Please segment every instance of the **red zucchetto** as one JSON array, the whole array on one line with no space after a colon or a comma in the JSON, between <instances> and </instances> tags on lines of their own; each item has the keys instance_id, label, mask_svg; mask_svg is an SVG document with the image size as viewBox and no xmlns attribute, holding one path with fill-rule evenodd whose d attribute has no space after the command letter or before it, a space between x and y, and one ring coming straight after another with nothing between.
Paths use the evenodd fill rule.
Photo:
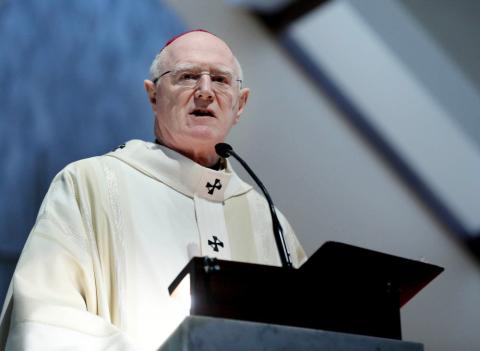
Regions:
<instances>
[{"instance_id":1,"label":"red zucchetto","mask_svg":"<svg viewBox=\"0 0 480 351\"><path fill-rule=\"evenodd\" d=\"M204 29L193 29L176 35L167 41L162 49L162 50L169 45L179 38L189 33L194 32L203 32L208 33L212 35L214 35L214 34Z\"/></svg>"}]
</instances>

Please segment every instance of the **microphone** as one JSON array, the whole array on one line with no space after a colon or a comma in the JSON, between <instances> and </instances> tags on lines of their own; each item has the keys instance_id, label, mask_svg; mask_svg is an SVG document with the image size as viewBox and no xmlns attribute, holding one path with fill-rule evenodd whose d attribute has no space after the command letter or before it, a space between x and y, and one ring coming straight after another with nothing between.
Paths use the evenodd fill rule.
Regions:
<instances>
[{"instance_id":1,"label":"microphone","mask_svg":"<svg viewBox=\"0 0 480 351\"><path fill-rule=\"evenodd\" d=\"M224 158L228 158L233 150L233 149L230 144L224 143L219 143L215 145L215 147L216 153L220 156Z\"/></svg>"},{"instance_id":2,"label":"microphone","mask_svg":"<svg viewBox=\"0 0 480 351\"><path fill-rule=\"evenodd\" d=\"M269 194L263 184L260 180L246 163L233 149L228 143L219 143L215 145L216 153L223 158L227 158L232 155L245 169L258 185L264 194L268 202L272 220L273 231L277 247L283 267L291 268L293 267L290 259L290 255L287 248L283 232L283 229L277 216L274 204Z\"/></svg>"}]
</instances>

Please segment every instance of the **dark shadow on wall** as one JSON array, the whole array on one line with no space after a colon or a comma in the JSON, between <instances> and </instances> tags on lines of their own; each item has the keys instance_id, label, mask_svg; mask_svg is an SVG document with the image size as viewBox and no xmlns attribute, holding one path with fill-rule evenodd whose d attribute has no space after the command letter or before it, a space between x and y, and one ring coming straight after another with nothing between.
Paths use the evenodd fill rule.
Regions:
<instances>
[{"instance_id":1,"label":"dark shadow on wall","mask_svg":"<svg viewBox=\"0 0 480 351\"><path fill-rule=\"evenodd\" d=\"M168 38L186 28L172 10L158 0L129 1L125 0L91 2L80 0L46 2L37 0L7 1L0 1L0 162L2 166L0 173L0 301L2 302L14 266L29 231L33 225L40 204L54 175L68 163L78 159L105 153L127 140L136 138L153 140L153 119L143 88L143 79L147 78L149 66L155 55Z\"/></svg>"}]
</instances>

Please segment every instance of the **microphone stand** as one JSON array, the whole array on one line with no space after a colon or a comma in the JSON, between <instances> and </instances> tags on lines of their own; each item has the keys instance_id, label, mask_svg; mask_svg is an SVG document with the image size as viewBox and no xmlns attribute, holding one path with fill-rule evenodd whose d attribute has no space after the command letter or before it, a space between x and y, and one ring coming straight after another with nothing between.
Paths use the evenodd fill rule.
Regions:
<instances>
[{"instance_id":1,"label":"microphone stand","mask_svg":"<svg viewBox=\"0 0 480 351\"><path fill-rule=\"evenodd\" d=\"M248 165L233 149L229 144L224 143L220 143L215 146L216 153L223 158L227 158L231 155L241 164L258 185L264 194L267 200L271 214L274 237L280 257L281 262L283 267L289 268L293 268L288 250L285 241L283 229L277 216L274 204L268 192L260 180Z\"/></svg>"}]
</instances>

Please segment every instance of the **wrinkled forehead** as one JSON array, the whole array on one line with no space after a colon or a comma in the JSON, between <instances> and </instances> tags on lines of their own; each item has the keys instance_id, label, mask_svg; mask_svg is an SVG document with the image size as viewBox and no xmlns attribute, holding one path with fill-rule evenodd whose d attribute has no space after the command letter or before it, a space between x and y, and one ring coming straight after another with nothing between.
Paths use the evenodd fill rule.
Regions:
<instances>
[{"instance_id":1,"label":"wrinkled forehead","mask_svg":"<svg viewBox=\"0 0 480 351\"><path fill-rule=\"evenodd\" d=\"M236 67L234 56L231 50L226 43L217 37L209 33L201 32L191 32L178 38L164 49L166 57L165 63L171 67L182 65L195 65L204 68L220 68L238 73Z\"/></svg>"}]
</instances>

